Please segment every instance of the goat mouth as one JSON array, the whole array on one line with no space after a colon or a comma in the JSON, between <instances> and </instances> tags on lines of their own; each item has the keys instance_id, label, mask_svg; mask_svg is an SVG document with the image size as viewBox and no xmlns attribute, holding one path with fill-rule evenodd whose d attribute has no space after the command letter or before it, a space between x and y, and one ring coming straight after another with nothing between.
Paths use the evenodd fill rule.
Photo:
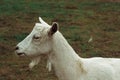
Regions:
<instances>
[{"instance_id":1,"label":"goat mouth","mask_svg":"<svg viewBox=\"0 0 120 80\"><path fill-rule=\"evenodd\" d=\"M25 56L25 53L17 53L18 56Z\"/></svg>"}]
</instances>

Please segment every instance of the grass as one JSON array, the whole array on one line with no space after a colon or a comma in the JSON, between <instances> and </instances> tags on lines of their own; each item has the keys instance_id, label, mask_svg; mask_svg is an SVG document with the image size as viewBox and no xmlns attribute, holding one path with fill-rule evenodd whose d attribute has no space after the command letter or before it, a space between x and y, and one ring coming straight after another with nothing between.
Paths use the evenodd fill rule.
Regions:
<instances>
[{"instance_id":1,"label":"grass","mask_svg":"<svg viewBox=\"0 0 120 80\"><path fill-rule=\"evenodd\" d=\"M14 37L18 43L19 42L22 41L28 34L29 33L21 33L23 34L14 35Z\"/></svg>"},{"instance_id":2,"label":"grass","mask_svg":"<svg viewBox=\"0 0 120 80\"><path fill-rule=\"evenodd\" d=\"M57 79L53 72L47 73L49 72L45 69L46 63L46 57L45 59L43 58L40 64L37 66L30 72L25 71L25 69L29 63L31 61L27 58L19 58L14 55L14 51L13 49L16 44L25 38L31 31L36 21L37 23L38 21L38 17L41 16L44 20L50 24L54 21L58 22L60 26L60 30L70 44L81 57L93 57L97 56L102 57L120 57L120 21L120 3L118 2L111 2L104 0L105 1L99 0L90 0L92 1L86 0L69 0L69 2L66 0L50 0L52 1L45 0L41 1L37 0L6 0L1 0L0 3L0 55L1 53L0 60L0 80L47 80L57 80ZM93 37L93 41L91 43L87 43L91 35Z\"/></svg>"}]
</instances>

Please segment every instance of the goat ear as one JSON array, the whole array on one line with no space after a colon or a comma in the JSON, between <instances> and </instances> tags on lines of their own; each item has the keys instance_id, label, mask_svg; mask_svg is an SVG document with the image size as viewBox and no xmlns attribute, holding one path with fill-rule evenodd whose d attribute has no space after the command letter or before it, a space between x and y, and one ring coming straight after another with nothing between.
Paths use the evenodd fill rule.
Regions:
<instances>
[{"instance_id":1,"label":"goat ear","mask_svg":"<svg viewBox=\"0 0 120 80\"><path fill-rule=\"evenodd\" d=\"M47 33L50 35L52 35L57 32L59 25L58 27L58 23L54 22L53 21L52 27L51 27L49 32Z\"/></svg>"}]
</instances>

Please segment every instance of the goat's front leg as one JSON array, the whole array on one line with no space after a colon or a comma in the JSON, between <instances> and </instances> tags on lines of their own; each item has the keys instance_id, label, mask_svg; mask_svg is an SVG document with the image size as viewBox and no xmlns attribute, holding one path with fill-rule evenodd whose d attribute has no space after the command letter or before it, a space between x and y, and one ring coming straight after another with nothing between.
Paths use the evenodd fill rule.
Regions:
<instances>
[{"instance_id":1,"label":"goat's front leg","mask_svg":"<svg viewBox=\"0 0 120 80\"><path fill-rule=\"evenodd\" d=\"M33 58L29 65L29 69L32 70L32 68L40 62L40 56L38 57Z\"/></svg>"}]
</instances>

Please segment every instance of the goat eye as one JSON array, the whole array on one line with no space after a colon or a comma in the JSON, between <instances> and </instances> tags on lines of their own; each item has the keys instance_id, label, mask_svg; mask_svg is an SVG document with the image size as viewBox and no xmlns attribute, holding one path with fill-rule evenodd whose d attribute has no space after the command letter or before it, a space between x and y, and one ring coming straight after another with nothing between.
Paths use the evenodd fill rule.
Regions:
<instances>
[{"instance_id":1,"label":"goat eye","mask_svg":"<svg viewBox=\"0 0 120 80\"><path fill-rule=\"evenodd\" d=\"M33 39L37 39L35 40L40 39L40 36L35 36L34 34Z\"/></svg>"}]
</instances>

